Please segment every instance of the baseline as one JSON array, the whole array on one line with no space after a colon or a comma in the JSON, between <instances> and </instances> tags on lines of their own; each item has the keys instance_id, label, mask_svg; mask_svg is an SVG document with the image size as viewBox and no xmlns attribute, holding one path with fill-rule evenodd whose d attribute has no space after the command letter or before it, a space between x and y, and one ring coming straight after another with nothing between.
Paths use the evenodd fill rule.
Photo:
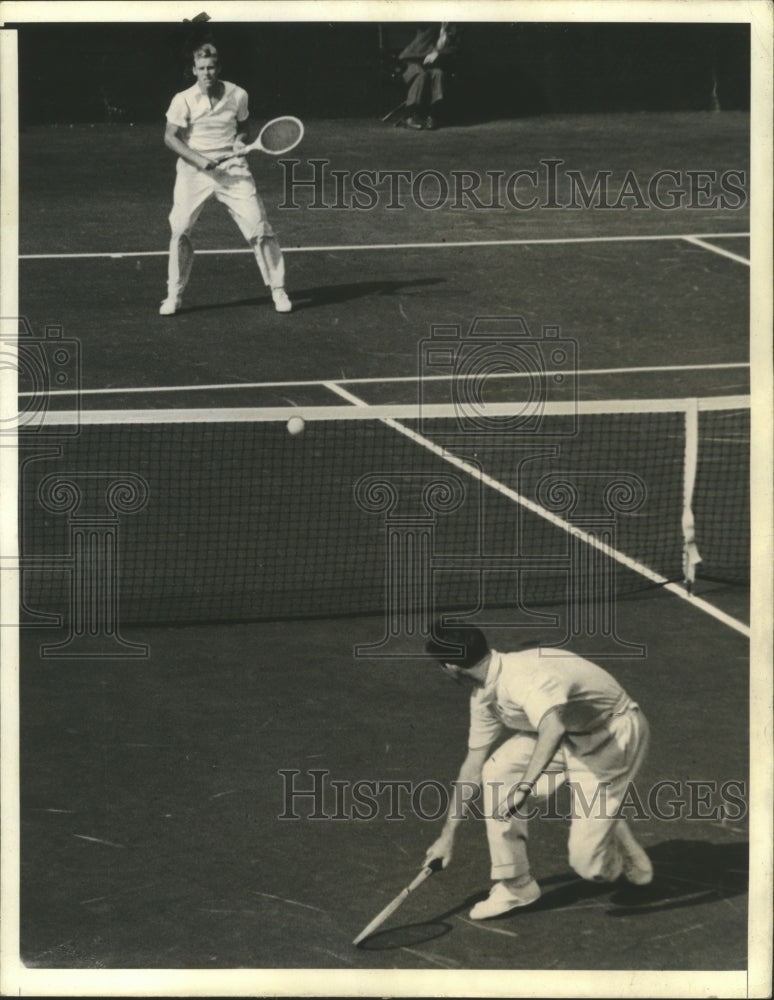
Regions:
<instances>
[{"instance_id":1,"label":"baseline","mask_svg":"<svg viewBox=\"0 0 774 1000\"><path fill-rule=\"evenodd\" d=\"M109 388L50 390L44 394L48 397L75 395L99 395L140 393L147 394L158 392L187 392L224 390L328 386L328 380L308 380L304 381L280 381L221 383L170 386ZM724 363L584 369L575 372L575 376L635 374L656 374L668 372L708 371L750 367L749 362L730 362ZM419 381L419 375L403 376L367 377L337 379L339 385L393 384ZM528 378L551 373L540 371L487 372L488 379L509 378ZM461 381L478 377L477 375L422 375L421 380L425 382L450 380ZM19 397L41 396L41 391L26 391L18 393Z\"/></svg>"},{"instance_id":2,"label":"baseline","mask_svg":"<svg viewBox=\"0 0 774 1000\"><path fill-rule=\"evenodd\" d=\"M460 241L373 244L327 245L300 247L283 247L283 254L320 252L386 250L462 248L471 247L573 244L672 241L720 238L748 238L751 233L719 233L686 234L682 233L642 235L504 239L500 240ZM62 253L54 254L20 254L19 260L98 259L116 259L142 257L168 256L168 249L147 251ZM247 247L228 249L197 249L197 254L206 255L251 254L252 250Z\"/></svg>"}]
</instances>

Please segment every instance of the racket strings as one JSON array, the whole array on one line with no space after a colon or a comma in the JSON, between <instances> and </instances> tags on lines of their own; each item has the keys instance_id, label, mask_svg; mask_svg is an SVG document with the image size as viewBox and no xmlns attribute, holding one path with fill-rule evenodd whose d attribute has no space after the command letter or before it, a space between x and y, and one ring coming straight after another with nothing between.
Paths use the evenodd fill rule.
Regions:
<instances>
[{"instance_id":1,"label":"racket strings","mask_svg":"<svg viewBox=\"0 0 774 1000\"><path fill-rule=\"evenodd\" d=\"M302 134L302 127L298 120L291 118L282 118L267 124L262 131L260 137L261 146L268 152L281 153L290 150L299 142Z\"/></svg>"}]
</instances>

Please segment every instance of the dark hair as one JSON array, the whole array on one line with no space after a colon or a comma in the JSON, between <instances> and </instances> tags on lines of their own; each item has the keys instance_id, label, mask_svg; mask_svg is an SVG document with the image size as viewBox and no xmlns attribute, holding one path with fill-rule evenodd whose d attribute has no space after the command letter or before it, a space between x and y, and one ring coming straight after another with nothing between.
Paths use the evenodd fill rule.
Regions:
<instances>
[{"instance_id":1,"label":"dark hair","mask_svg":"<svg viewBox=\"0 0 774 1000\"><path fill-rule=\"evenodd\" d=\"M219 55L215 46L211 42L206 42L194 48L192 55L194 65L198 59L208 58L212 58L219 62Z\"/></svg>"},{"instance_id":2,"label":"dark hair","mask_svg":"<svg viewBox=\"0 0 774 1000\"><path fill-rule=\"evenodd\" d=\"M431 635L425 646L426 652L442 663L452 663L464 669L470 669L480 662L490 651L488 642L482 631L477 626L446 626L439 620L433 624Z\"/></svg>"}]
</instances>

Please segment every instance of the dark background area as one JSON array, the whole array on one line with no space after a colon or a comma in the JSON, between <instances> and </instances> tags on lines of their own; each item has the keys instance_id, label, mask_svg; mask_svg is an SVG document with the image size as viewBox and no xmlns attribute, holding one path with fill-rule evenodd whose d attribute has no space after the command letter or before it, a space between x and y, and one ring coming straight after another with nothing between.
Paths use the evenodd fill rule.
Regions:
<instances>
[{"instance_id":1,"label":"dark background area","mask_svg":"<svg viewBox=\"0 0 774 1000\"><path fill-rule=\"evenodd\" d=\"M395 56L413 35L415 25L404 23L211 23L197 24L23 24L19 28L20 110L22 124L116 121L149 121L162 119L172 95L193 83L189 70L191 49L204 39L220 46L225 78L239 82L250 93L252 113L258 118L289 111L304 116L338 117L384 113L405 94L401 80L392 78ZM521 23L464 23L452 94L454 115L461 120L481 121L501 117L578 112L749 109L749 26L745 24Z\"/></svg>"}]
</instances>

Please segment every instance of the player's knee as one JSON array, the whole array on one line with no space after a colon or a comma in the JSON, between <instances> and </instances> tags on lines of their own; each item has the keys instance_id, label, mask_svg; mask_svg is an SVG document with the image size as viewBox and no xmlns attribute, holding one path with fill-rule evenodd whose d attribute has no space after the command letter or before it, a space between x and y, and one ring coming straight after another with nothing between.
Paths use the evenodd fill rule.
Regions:
<instances>
[{"instance_id":1,"label":"player's knee","mask_svg":"<svg viewBox=\"0 0 774 1000\"><path fill-rule=\"evenodd\" d=\"M192 227L188 220L178 220L170 217L171 242L176 243L185 240L190 241L190 234Z\"/></svg>"},{"instance_id":2,"label":"player's knee","mask_svg":"<svg viewBox=\"0 0 774 1000\"><path fill-rule=\"evenodd\" d=\"M263 221L256 224L253 235L249 240L252 246L258 244L261 240L269 238L275 238L275 234L270 224L265 221Z\"/></svg>"}]
</instances>

